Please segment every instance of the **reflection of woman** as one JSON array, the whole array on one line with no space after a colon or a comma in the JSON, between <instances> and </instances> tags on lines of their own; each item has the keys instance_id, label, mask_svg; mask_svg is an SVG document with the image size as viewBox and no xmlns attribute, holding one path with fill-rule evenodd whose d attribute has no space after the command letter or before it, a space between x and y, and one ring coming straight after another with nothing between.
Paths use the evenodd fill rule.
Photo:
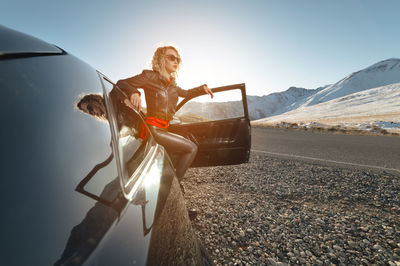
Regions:
<instances>
[{"instance_id":1,"label":"reflection of woman","mask_svg":"<svg viewBox=\"0 0 400 266\"><path fill-rule=\"evenodd\" d=\"M189 166L190 166L197 152L197 146L191 141L176 134L171 133L167 131L169 123L175 113L178 97L188 97L193 93L206 91L213 98L213 92L205 85L200 86L189 90L184 90L177 86L175 79L177 71L180 65L181 61L179 54L176 48L172 46L164 46L157 49L153 55L152 64L152 70L145 70L140 74L127 79L119 80L117 84L129 97L130 102L127 104L133 104L139 111L141 107L141 102L140 93L136 88L141 88L144 90L147 107L147 114L146 121L157 142L166 148L167 152L170 154L178 155L176 165L176 174L179 180L181 180Z\"/></svg>"},{"instance_id":2,"label":"reflection of woman","mask_svg":"<svg viewBox=\"0 0 400 266\"><path fill-rule=\"evenodd\" d=\"M78 109L86 113L96 117L100 119L107 119L106 109L105 107L104 100L102 96L97 94L87 94L82 96L82 98L78 101L76 107L77 105Z\"/></svg>"}]
</instances>

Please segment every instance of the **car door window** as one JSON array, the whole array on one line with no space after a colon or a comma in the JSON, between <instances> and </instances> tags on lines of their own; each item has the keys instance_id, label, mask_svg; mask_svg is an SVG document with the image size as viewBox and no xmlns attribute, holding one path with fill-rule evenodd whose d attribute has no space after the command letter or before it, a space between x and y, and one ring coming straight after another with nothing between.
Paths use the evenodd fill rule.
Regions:
<instances>
[{"instance_id":1,"label":"car door window","mask_svg":"<svg viewBox=\"0 0 400 266\"><path fill-rule=\"evenodd\" d=\"M208 95L204 95L196 97L192 99L186 103L179 109L175 115L175 118L184 124L200 122L220 120L234 118L239 118L245 116L244 108L242 100L242 91L238 88L224 91L215 92L213 99Z\"/></svg>"},{"instance_id":2,"label":"car door window","mask_svg":"<svg viewBox=\"0 0 400 266\"><path fill-rule=\"evenodd\" d=\"M104 97L107 109L108 118L112 135L112 144L117 163L117 167L123 192L126 198L131 200L138 188L155 154L156 147L156 143L150 134L147 127L139 113L123 103L126 96L120 89L107 78L100 74L101 79L104 87Z\"/></svg>"}]
</instances>

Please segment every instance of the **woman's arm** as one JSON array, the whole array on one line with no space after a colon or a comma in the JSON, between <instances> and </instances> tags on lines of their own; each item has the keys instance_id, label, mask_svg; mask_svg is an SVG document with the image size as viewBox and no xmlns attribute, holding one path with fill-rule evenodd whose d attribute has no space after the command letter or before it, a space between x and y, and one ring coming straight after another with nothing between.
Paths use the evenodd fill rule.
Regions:
<instances>
[{"instance_id":1,"label":"woman's arm","mask_svg":"<svg viewBox=\"0 0 400 266\"><path fill-rule=\"evenodd\" d=\"M144 89L148 79L146 75L147 70L143 70L141 74L134 76L130 78L124 79L119 80L116 84L119 88L127 94L128 98L124 101L127 106L132 107L136 107L140 112L141 108L141 104L140 91L139 93L138 88Z\"/></svg>"},{"instance_id":2,"label":"woman's arm","mask_svg":"<svg viewBox=\"0 0 400 266\"><path fill-rule=\"evenodd\" d=\"M189 97L196 93L199 93L204 91L211 96L212 99L213 97L213 93L208 87L206 84L202 84L204 85L201 85L192 89L186 90L183 89L178 86L177 85L178 96L183 97Z\"/></svg>"},{"instance_id":3,"label":"woman's arm","mask_svg":"<svg viewBox=\"0 0 400 266\"><path fill-rule=\"evenodd\" d=\"M145 85L148 79L146 76L146 70L143 70L142 73L132 77L126 79L122 79L117 82L116 85L128 95L129 98L133 93L138 93L140 96L140 91L139 93L138 88L143 88Z\"/></svg>"}]
</instances>

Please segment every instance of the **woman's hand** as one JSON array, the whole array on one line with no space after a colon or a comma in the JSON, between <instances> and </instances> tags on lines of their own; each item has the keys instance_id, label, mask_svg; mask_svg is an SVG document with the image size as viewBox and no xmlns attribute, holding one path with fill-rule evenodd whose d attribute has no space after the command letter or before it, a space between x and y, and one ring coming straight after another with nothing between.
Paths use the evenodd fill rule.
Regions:
<instances>
[{"instance_id":1,"label":"woman's hand","mask_svg":"<svg viewBox=\"0 0 400 266\"><path fill-rule=\"evenodd\" d=\"M213 98L213 91L212 93L211 88L210 90L206 84L205 84L203 85L202 86L203 90L208 94L212 97L210 98Z\"/></svg>"},{"instance_id":2,"label":"woman's hand","mask_svg":"<svg viewBox=\"0 0 400 266\"><path fill-rule=\"evenodd\" d=\"M141 98L139 93L133 93L130 98L130 100L126 99L125 98L124 102L128 107L137 109L140 113L141 109Z\"/></svg>"}]
</instances>

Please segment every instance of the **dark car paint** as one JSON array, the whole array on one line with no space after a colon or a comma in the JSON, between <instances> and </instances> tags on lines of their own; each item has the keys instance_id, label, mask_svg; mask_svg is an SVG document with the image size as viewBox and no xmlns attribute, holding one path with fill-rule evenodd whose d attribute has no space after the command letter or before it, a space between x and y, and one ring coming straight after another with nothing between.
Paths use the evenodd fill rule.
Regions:
<instances>
[{"instance_id":1,"label":"dark car paint","mask_svg":"<svg viewBox=\"0 0 400 266\"><path fill-rule=\"evenodd\" d=\"M70 55L25 58L0 61L0 65L2 96L6 99L0 107L5 127L0 136L6 141L3 150L7 156L7 163L1 167L7 175L2 183L0 196L6 207L3 211L3 216L1 229L2 235L8 241L2 243L2 259L9 265L50 265L57 261L63 251L72 228L81 221L96 202L89 198L75 191L75 187L91 168L108 157L111 152L109 144L111 138L108 124L96 120L74 109L74 104L79 93L100 92L101 86L96 72ZM97 179L111 180L117 177L114 161L97 174ZM94 190L102 191L102 183L94 183ZM23 250L23 257L19 254Z\"/></svg>"},{"instance_id":2,"label":"dark car paint","mask_svg":"<svg viewBox=\"0 0 400 266\"><path fill-rule=\"evenodd\" d=\"M102 93L100 78L95 70L72 55L62 54L58 55L23 58L0 57L0 84L3 102L0 106L2 126L2 166L3 176L0 194L2 205L1 238L1 265L50 265L57 264L74 265L83 264L88 257L87 265L98 265L151 264L159 259L192 264L201 264L200 248L192 231L182 196L169 160L162 147L158 145L157 151L163 164L159 185L145 190L145 196L138 194L130 203L121 196L115 158L96 171L87 189L116 205L109 206L76 191L76 187L95 166L109 158L112 153L110 146L111 135L109 125L79 111L75 106L79 95L91 93ZM4 36L8 32L1 29L0 35Z\"/></svg>"},{"instance_id":3,"label":"dark car paint","mask_svg":"<svg viewBox=\"0 0 400 266\"><path fill-rule=\"evenodd\" d=\"M39 54L53 54L55 55L64 53L64 51L58 47L54 45L49 44L41 40L34 37L11 29L4 26L0 25L0 32L3 34L0 34L0 58L9 58L30 55Z\"/></svg>"},{"instance_id":4,"label":"dark car paint","mask_svg":"<svg viewBox=\"0 0 400 266\"><path fill-rule=\"evenodd\" d=\"M61 259L57 265L67 262L80 261L80 257L86 258L85 253L89 253L92 245L103 228L110 229L85 265L129 265L133 264L140 265L154 265L163 262L167 264L180 263L187 265L201 265L200 248L198 243L194 237L184 202L181 198L180 188L175 177L174 171L169 167L163 167L163 173L157 179L153 179L150 186L143 185L130 204L121 204L118 211L107 208L101 203L97 203L88 213L84 220L71 231L68 244L63 253L67 255L65 262ZM120 190L118 181L114 180L104 189L109 191ZM159 145L159 158L165 164L169 164L168 156L164 156L164 149ZM106 212L113 212L113 219L109 219L105 226L97 222L104 219ZM142 237L139 247L137 239ZM131 230L134 224L135 230Z\"/></svg>"}]
</instances>

